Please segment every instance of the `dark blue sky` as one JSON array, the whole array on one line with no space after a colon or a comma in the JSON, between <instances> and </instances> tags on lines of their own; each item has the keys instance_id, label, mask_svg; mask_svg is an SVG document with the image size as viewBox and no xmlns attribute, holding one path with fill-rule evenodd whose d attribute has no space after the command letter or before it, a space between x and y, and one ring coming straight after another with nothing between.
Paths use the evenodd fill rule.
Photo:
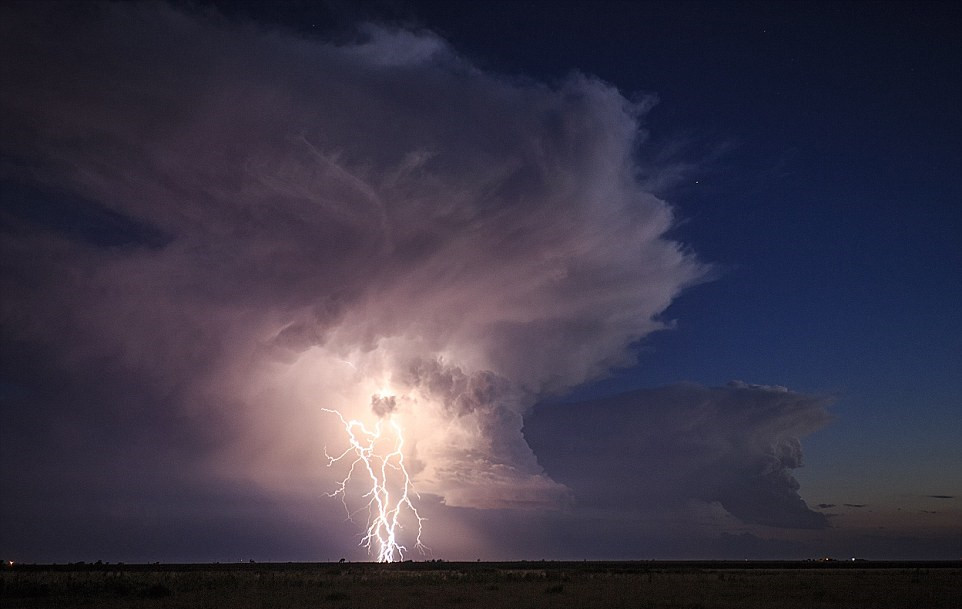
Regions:
<instances>
[{"instance_id":1,"label":"dark blue sky","mask_svg":"<svg viewBox=\"0 0 962 609\"><path fill-rule=\"evenodd\" d=\"M961 11L949 2L904 3L604 2L591 9L579 2L375 3L359 8L333 3L325 9L297 2L280 7L254 4L234 10L309 33L343 25L360 16L428 27L484 68L551 82L577 69L612 83L629 98L652 93L660 101L644 122L655 154L667 149L691 169L660 193L676 206L682 224L671 233L719 268L716 281L684 294L666 313L679 322L678 330L648 339L659 353L636 373L643 384L688 380L717 384L746 373L802 389L843 392L855 382L864 390L895 382L913 395L920 385L936 392L946 411L958 411L947 392L962 367L962 319L954 306L962 297L962 278L949 271L962 265L962 118L957 110L962 96L962 62L955 34Z\"/></svg>"},{"instance_id":2,"label":"dark blue sky","mask_svg":"<svg viewBox=\"0 0 962 609\"><path fill-rule=\"evenodd\" d=\"M168 8L11 5L4 64L2 179L3 299L2 371L3 445L0 553L42 560L336 559L357 533L306 489L329 482L321 473L276 474L309 443L297 431L328 422L300 405L306 392L346 394L322 367L338 360L363 369L375 337L444 336L449 348L491 340L489 369L475 370L440 347L391 377L425 401L459 405L458 422L477 415L489 461L516 472L485 493L422 473L427 513L456 542L438 544L450 557L483 558L795 558L832 553L883 558L956 558L962 550L962 312L962 11L957 3L771 2L175 2ZM676 222L665 234L712 270L676 295L695 273L625 242L619 253L620 222L587 224L612 236L597 243L596 281L576 277L580 241L561 230L568 209L554 201L549 178L594 184L593 162L617 164L621 158L595 142L590 120L612 116L604 90L645 106L631 157L638 184L672 205ZM469 306L490 295L514 304L505 268L556 250L568 257L573 288L545 300L524 292L539 311L595 293L618 299L622 280L641 293L669 293L667 308L625 300L624 309L671 323L668 330L626 325L637 364L615 368L599 381L578 367L616 360L622 348L597 337L618 334L619 301L599 298L598 310L517 326L513 310L497 325ZM380 198L423 196L442 191L434 208L383 208L380 222L412 240L381 260L356 210ZM497 162L541 137L574 151L556 175L540 166L504 179ZM505 232L456 233L460 215L434 226L434 209L456 208L464 192L465 217L484 219L477 200L498 199ZM384 42L407 59L346 60L329 49ZM438 172L399 194L363 172L402 176L406 166ZM450 337L429 324L461 316L486 330ZM551 395L540 358L554 349L564 394ZM478 259L474 281L460 282L461 270L430 273L441 261ZM563 133L531 118L548 107L575 126ZM353 207L313 217L301 201L322 207L340 196ZM546 242L511 249L543 217ZM515 509L554 501L563 484L570 502L564 509ZM312 173L300 164L315 156L343 173ZM542 196L546 216L511 215ZM447 319L442 303L454 293L470 294ZM462 233L488 235L476 251L458 241ZM318 382L300 379L319 348ZM371 292L394 308L385 313L364 299ZM357 30L362 22L381 23L391 34ZM508 386L531 392L511 408ZM291 368L261 377L274 357ZM421 301L406 289L420 284L430 296ZM91 517L89 533L65 533ZM198 543L170 541L166 527ZM429 437L423 455L443 452ZM643 490L620 497L622 483Z\"/></svg>"}]
</instances>

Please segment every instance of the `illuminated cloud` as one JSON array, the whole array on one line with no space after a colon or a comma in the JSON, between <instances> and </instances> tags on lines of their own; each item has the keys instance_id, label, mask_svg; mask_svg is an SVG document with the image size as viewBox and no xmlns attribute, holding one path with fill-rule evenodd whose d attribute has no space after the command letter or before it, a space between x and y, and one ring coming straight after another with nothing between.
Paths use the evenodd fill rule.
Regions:
<instances>
[{"instance_id":1,"label":"illuminated cloud","mask_svg":"<svg viewBox=\"0 0 962 609\"><path fill-rule=\"evenodd\" d=\"M564 390L633 360L628 345L664 325L659 316L681 290L703 278L705 270L681 245L663 236L673 223L672 209L638 182L657 179L658 167L638 167L639 126L647 106L631 103L609 84L577 73L553 85L492 75L473 66L431 33L367 26L352 43L334 44L182 12L157 3L13 7L3 35L3 181L20 195L2 216L4 354L28 353L19 383L55 376L87 407L85 429L113 427L132 454L163 441L134 442L144 424L175 439L192 475L255 481L265 488L315 495L336 476L325 469L324 447L344 444L343 431L321 408L372 418L392 414L406 427L415 484L450 505L483 508L564 505L569 490L545 474L521 433L523 413L542 395ZM798 448L785 440L771 458L791 468ZM49 417L64 417L66 393L48 396ZM52 219L79 218L68 227Z\"/></svg>"}]
</instances>

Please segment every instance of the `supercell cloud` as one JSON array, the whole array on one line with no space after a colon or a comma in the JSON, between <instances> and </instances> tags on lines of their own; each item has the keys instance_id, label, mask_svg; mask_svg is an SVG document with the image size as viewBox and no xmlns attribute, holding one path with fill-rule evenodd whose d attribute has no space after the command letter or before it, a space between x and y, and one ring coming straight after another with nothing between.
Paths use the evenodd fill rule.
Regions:
<instances>
[{"instance_id":1,"label":"supercell cloud","mask_svg":"<svg viewBox=\"0 0 962 609\"><path fill-rule=\"evenodd\" d=\"M672 208L640 186L659 169L637 165L645 109L604 82L579 74L549 84L484 72L429 32L368 26L349 42L331 43L151 4L67 5L7 5L2 34L2 257L4 392L11 422L8 453L45 446L59 454L104 442L115 451L109 474L135 482L137 468L167 466L170 476L206 480L247 480L264 489L317 496L329 479L323 447L343 443L340 426L319 409L329 407L357 416L396 416L405 423L416 488L452 506L490 508L565 505L572 490L545 473L522 434L522 416L539 400L632 362L629 344L664 326L658 317L682 290L704 278L705 268L680 244L664 237L673 224ZM818 517L802 507L786 470L797 465L798 444L745 413L753 435L726 454L740 428L697 450L686 478L693 486L721 471L698 495L749 521L821 527ZM93 456L77 454L76 468L98 468ZM743 498L759 494L769 503L747 506Z\"/></svg>"},{"instance_id":2,"label":"supercell cloud","mask_svg":"<svg viewBox=\"0 0 962 609\"><path fill-rule=\"evenodd\" d=\"M399 396L395 407L416 431L419 486L455 505L490 506L555 501L560 488L542 475L520 432L522 413L537 395L570 387L629 360L627 345L661 326L657 316L702 270L665 232L673 224L670 207L639 187L634 156L642 111L604 82L577 75L553 86L490 75L467 63L431 33L368 27L354 42L336 45L185 14L153 4L59 7L24 15L4 35L4 179L20 187L21 207L5 213L3 325L15 340L42 345L61 366L89 366L88 375L127 376L166 396L171 408L211 410L238 426L233 463L269 474L321 463L310 438L324 423L316 411L322 405L363 413L381 384ZM42 204L92 219L90 233L58 231L24 209ZM93 233L112 230L120 244L104 247ZM256 458L246 453L251 446L265 449Z\"/></svg>"}]
</instances>

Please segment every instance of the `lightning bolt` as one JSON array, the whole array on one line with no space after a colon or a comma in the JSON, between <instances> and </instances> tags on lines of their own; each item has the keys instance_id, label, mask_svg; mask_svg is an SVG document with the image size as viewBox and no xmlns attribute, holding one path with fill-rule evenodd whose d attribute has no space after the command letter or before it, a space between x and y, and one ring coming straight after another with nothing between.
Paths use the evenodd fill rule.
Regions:
<instances>
[{"instance_id":1,"label":"lightning bolt","mask_svg":"<svg viewBox=\"0 0 962 609\"><path fill-rule=\"evenodd\" d=\"M390 562L402 559L407 548L399 542L398 533L402 529L401 518L403 514L410 514L417 523L415 547L423 552L427 548L421 543L422 526L425 519L420 516L411 500L411 495L418 496L413 490L411 480L404 463L403 451L404 443L403 434L400 426L389 413L370 428L356 419L346 419L340 411L325 408L321 410L336 415L343 425L349 440L349 447L338 456L332 457L325 451L329 467L340 461L352 459L347 475L339 482L336 489L326 496L340 497L348 514L348 519L353 522L353 515L367 507L368 513L367 530L359 545L366 547L371 555L376 555L377 562ZM352 513L347 502L348 485L352 482L361 482L355 474L360 469L360 476L365 476L370 489L362 496L368 499L368 503ZM388 429L382 429L386 418Z\"/></svg>"}]
</instances>

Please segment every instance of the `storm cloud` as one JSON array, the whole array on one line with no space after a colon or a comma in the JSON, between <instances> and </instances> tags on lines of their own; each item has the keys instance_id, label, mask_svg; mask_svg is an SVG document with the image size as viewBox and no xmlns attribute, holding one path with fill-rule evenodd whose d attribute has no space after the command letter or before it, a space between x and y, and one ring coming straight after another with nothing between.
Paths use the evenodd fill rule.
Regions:
<instances>
[{"instance_id":1,"label":"storm cloud","mask_svg":"<svg viewBox=\"0 0 962 609\"><path fill-rule=\"evenodd\" d=\"M338 517L315 515L337 475L327 468L326 447L344 446L343 428L325 407L360 417L394 417L404 423L413 479L435 521L456 529L458 518L488 523L464 538L482 544L500 509L551 508L557 520L615 508L659 513L692 503L720 507L741 522L792 528L824 528L825 517L807 508L790 471L802 465L799 438L826 423L825 400L777 388L737 384L718 389L681 385L574 405L532 406L634 361L633 343L668 324L662 314L681 291L705 279L710 268L666 234L676 222L671 206L645 188L677 174L676 167L641 166L645 121L652 99L632 100L602 80L576 73L552 84L485 72L430 32L366 24L336 43L154 3L5 4L0 27L3 203L0 212L2 416L3 519L27 533L3 532L10 541L49 529L37 515L59 504L62 531L94 518L97 532L141 526L161 541L168 523L202 523L222 503L238 507L221 514L225 530L261 530L279 512L293 525L271 537L276 547L337 522L336 545L354 541Z\"/></svg>"},{"instance_id":2,"label":"storm cloud","mask_svg":"<svg viewBox=\"0 0 962 609\"><path fill-rule=\"evenodd\" d=\"M169 8L163 4L9 5L3 33L3 166L4 196L2 306L4 361L19 360L4 372L24 403L44 378L58 378L86 408L81 429L113 429L119 443L145 433L138 424L179 439L198 471L280 488L317 483L325 446L344 440L320 407L401 417L410 431L417 484L452 505L480 507L558 504L566 490L545 476L520 432L523 414L539 396L567 389L632 360L629 344L665 325L658 316L681 290L703 278L705 269L682 245L663 237L674 221L671 207L641 187L636 159L647 102L631 103L611 85L578 73L551 85L487 73L468 62L432 33L368 25L338 44ZM53 391L38 417L71 418L68 393ZM371 402L386 387L394 402Z\"/></svg>"},{"instance_id":3,"label":"storm cloud","mask_svg":"<svg viewBox=\"0 0 962 609\"><path fill-rule=\"evenodd\" d=\"M830 419L827 398L796 393L783 388L732 382L726 386L711 388L688 384L636 391L596 401L539 408L526 420L525 435L549 474L572 489L579 507L662 513L686 509L695 504L716 504L743 523L786 528L823 528L829 525L824 515L809 508L798 494L799 485L790 472L803 465L799 439L825 425Z\"/></svg>"}]
</instances>

